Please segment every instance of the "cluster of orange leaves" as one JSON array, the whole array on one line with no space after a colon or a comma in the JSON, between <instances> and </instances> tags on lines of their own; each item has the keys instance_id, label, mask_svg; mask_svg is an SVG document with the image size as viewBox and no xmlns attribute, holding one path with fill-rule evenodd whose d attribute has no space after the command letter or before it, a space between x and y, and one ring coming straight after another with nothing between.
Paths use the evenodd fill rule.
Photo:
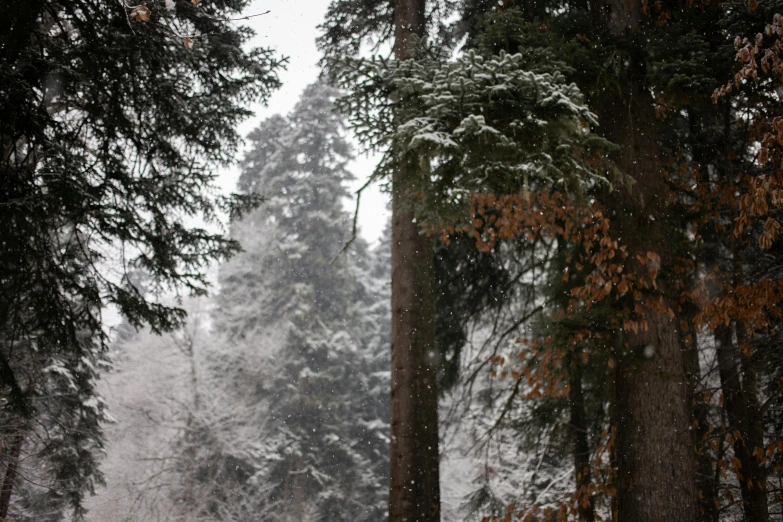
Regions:
<instances>
[{"instance_id":1,"label":"cluster of orange leaves","mask_svg":"<svg viewBox=\"0 0 783 522\"><path fill-rule=\"evenodd\" d=\"M773 44L764 47L764 34L758 33L754 39L736 37L735 41L736 59L742 66L731 82L714 92L712 101L717 102L747 80L760 81L759 71L766 75L774 75L778 90L783 87L778 79L783 72L783 15L775 13L772 23L766 26L765 34L774 38ZM768 200L777 208L783 208L783 177L778 173L772 176L747 180L748 192L741 197L739 207L740 213L736 220L734 235L738 237L750 223L750 217L766 217L769 209ZM780 151L783 146L783 117L779 116L768 118L763 115L758 115L752 127L759 141L758 163L763 166L776 159L783 170L783 156ZM764 225L764 232L759 238L759 246L763 249L768 249L783 230L783 226L774 218L768 217Z\"/></svg>"},{"instance_id":2,"label":"cluster of orange leaves","mask_svg":"<svg viewBox=\"0 0 783 522\"><path fill-rule=\"evenodd\" d=\"M759 245L762 250L770 248L783 229L780 223L774 218L768 216L770 202L778 209L783 208L783 173L778 172L774 175L761 178L747 178L748 191L739 200L739 215L735 222L734 236L740 236L751 221L751 217L767 217L764 226L764 231L759 238ZM783 139L783 118L776 118L779 122L781 130L780 139Z\"/></svg>"},{"instance_id":3,"label":"cluster of orange leaves","mask_svg":"<svg viewBox=\"0 0 783 522\"><path fill-rule=\"evenodd\" d=\"M656 27L662 27L671 17L671 11L663 8L660 0L654 0L651 9L649 0L642 0L642 12L647 15L652 15L654 11L657 15L656 22Z\"/></svg>"},{"instance_id":4,"label":"cluster of orange leaves","mask_svg":"<svg viewBox=\"0 0 783 522\"><path fill-rule=\"evenodd\" d=\"M540 192L505 195L474 195L471 215L465 224L443 230L442 241L447 242L448 236L457 232L466 233L475 239L477 248L483 251L491 251L501 241L524 238L532 244L539 236L579 245L578 253L567 260L568 270L562 276L564 281L579 276L582 283L574 288L567 309L555 311L553 319L558 320L591 308L601 301L614 297L615 302L625 299L610 322L615 327L635 332L648 328L644 318L646 309L672 314L657 289L657 279L661 264L661 257L653 251L630 256L627 248L611 237L609 220L598 203L579 204L565 194ZM519 390L517 396L526 400L536 400L544 397L565 398L570 394L565 357L571 352L577 352L586 364L591 352L581 346L587 341L609 345L612 335L583 328L571 332L565 346L559 346L549 337L534 340L517 339L525 348L511 358L519 360L519 366L511 364L507 356L497 355L490 358L492 377L512 379ZM499 522L514 520L531 521L541 517L563 521L576 518L580 504L584 505L597 495L608 497L616 495L614 483L615 471L608 457L614 443L614 429L595 448L588 471L593 478L589 485L583 486L561 504L558 510L542 510L537 506L510 506L504 515L484 520ZM611 369L614 360L610 358L608 362Z\"/></svg>"},{"instance_id":5,"label":"cluster of orange leaves","mask_svg":"<svg viewBox=\"0 0 783 522\"><path fill-rule=\"evenodd\" d=\"M468 222L460 227L444 229L442 239L447 242L449 235L457 231L465 232L474 238L478 249L487 252L492 250L498 242L525 236L530 243L540 236L579 245L580 251L575 259L567 258L566 263L582 274L584 283L574 288L567 312L574 313L581 308L589 310L597 303L613 296L617 300L626 295L634 296L633 313L623 318L623 329L636 332L647 328L642 318L645 308L671 315L672 311L665 306L661 295L657 293L657 279L661 264L661 257L655 252L637 253L633 258L637 263L637 267L630 267L630 255L626 246L620 244L609 233L610 221L598 203L578 204L570 197L561 193L536 192L504 195L478 194L473 197L472 213ZM565 282L572 276L569 270L562 275Z\"/></svg>"},{"instance_id":6,"label":"cluster of orange leaves","mask_svg":"<svg viewBox=\"0 0 783 522\"><path fill-rule=\"evenodd\" d=\"M476 195L469 223L444 233L463 232L472 235L479 250L490 251L501 241L523 237L532 243L539 235L580 245L579 253L567 261L570 271L563 275L564 281L580 273L582 284L574 288L567 309L555 312L554 320L589 309L600 301L613 297L617 301L624 299L611 320L612 327L634 332L646 329L645 312L651 310L673 316L674 312L667 307L656 283L662 260L655 252L638 253L633 256L609 234L610 222L598 204L580 205L567 196L557 193L503 195ZM783 319L783 314L778 305L783 299L783 281L768 280L732 285L729 280L714 271L700 277L679 277L679 282L695 281L695 287L682 288L681 305L688 301L699 307L693 325L698 330L715 327L732 320L744 321L751 331L767 326L772 316ZM517 355L521 363L519 368L507 369L505 356L492 357L493 377L511 377L516 383L523 382L519 397L532 400L544 397L567 397L570 390L564 379L566 350L577 350L586 363L590 353L579 346L586 340L608 344L609 335L580 328L571 334L569 346L555 346L551 338L517 341L525 343L525 349ZM719 208L731 207L752 216L764 215L768 210L767 199L777 206L779 179L746 180L751 189L747 196L737 197L737 187L694 182L681 171L678 182L693 195L692 204L702 216L701 227L709 223L721 229ZM564 521L575 516L579 505L600 494L609 497L614 495L612 466L599 457L611 444L598 447L591 463L593 476L602 475L602 479L593 481L548 515ZM506 514L486 521L527 520L546 514L534 506L527 509L511 506ZM679 274L694 274L697 268L690 259L678 259L674 268ZM717 465L722 475L730 471L740 476L738 463L723 457ZM775 456L778 446L774 444L766 449L756 449L763 455ZM714 447L718 443L711 428L706 436ZM739 347L743 354L750 357L750 346L744 343Z\"/></svg>"},{"instance_id":7,"label":"cluster of orange leaves","mask_svg":"<svg viewBox=\"0 0 783 522\"><path fill-rule=\"evenodd\" d=\"M723 97L742 85L745 80L759 81L759 68L765 75L773 72L777 74L783 72L783 42L783 15L775 13L772 23L765 26L765 35L776 38L774 42L770 47L764 47L764 34L758 33L753 40L739 37L735 38L736 60L743 65L740 70L734 75L733 81L718 89L713 94L713 101L717 102ZM755 10L754 4L750 3L749 10ZM755 6L759 6L756 1Z\"/></svg>"},{"instance_id":8,"label":"cluster of orange leaves","mask_svg":"<svg viewBox=\"0 0 783 522\"><path fill-rule=\"evenodd\" d=\"M695 240L699 240L700 230L710 227L717 233L728 233L740 251L752 246L744 233L757 219L763 219L763 225L757 221L760 231L757 243L760 250L767 250L778 239L783 228L777 220L768 215L772 207L783 208L783 173L760 177L742 176L733 181L718 183L702 178L698 170L692 170L681 164L674 179L670 180L677 192L690 198L688 209L689 213L702 216L693 225L691 231ZM763 278L753 281L733 281L733 274L723 273L718 266L695 266L693 260L679 258L674 269L681 275L679 279L682 305L689 302L697 307L698 311L692 325L696 331L728 324L733 320L742 322L751 333L770 326L771 318L783 319L780 304L783 300L783 280ZM735 216L733 234L727 226L723 215ZM731 153L729 160L736 159Z\"/></svg>"},{"instance_id":9,"label":"cluster of orange leaves","mask_svg":"<svg viewBox=\"0 0 783 522\"><path fill-rule=\"evenodd\" d=\"M738 183L717 183L701 180L698 172L684 173L681 168L675 187L683 194L689 194L692 198L688 209L701 217L692 230L695 239L699 238L699 231L711 226L715 232L730 234L739 251L753 246L743 234L756 218L764 219L763 226L759 222L758 246L760 250L767 250L779 236L783 229L776 219L768 216L770 204L783 207L783 177L780 173L762 178L742 177ZM729 325L732 320L743 323L750 333L769 327L773 318L780 320L783 316L780 305L783 300L783 280L771 278L761 278L749 281L735 281L732 273L723 273L717 265L696 267L691 259L679 259L675 269L680 275L680 304L691 303L698 309L692 325L695 330L714 329L721 325ZM735 215L733 234L729 231L722 215Z\"/></svg>"},{"instance_id":10,"label":"cluster of orange leaves","mask_svg":"<svg viewBox=\"0 0 783 522\"><path fill-rule=\"evenodd\" d=\"M736 61L741 64L741 68L735 75L733 81L714 92L712 101L716 102L749 80L760 81L760 73L772 77L779 94L783 88L780 79L783 74L783 15L775 13L772 23L767 25L763 34L759 33L753 39L737 37L735 41ZM783 231L783 227L775 218L768 217L770 201L777 209L783 208L783 175L779 172L773 175L756 178L749 178L745 180L749 190L739 199L739 214L734 231L735 236L739 236L750 223L752 217L767 217L764 227L764 231L759 238L759 246L763 249L768 249ZM752 137L758 141L759 149L756 161L762 166L775 162L783 170L783 117L779 116L769 117L765 114L757 114L751 126ZM765 35L774 39L770 45L764 46Z\"/></svg>"},{"instance_id":11,"label":"cluster of orange leaves","mask_svg":"<svg viewBox=\"0 0 783 522\"><path fill-rule=\"evenodd\" d=\"M523 381L526 385L525 390L520 390L519 397L526 400L533 400L545 397L562 398L568 397L570 390L568 384L562 380L563 363L565 354L559 350L553 350L551 338L530 341L526 338L518 341L524 344L526 348L515 355L523 362L519 369L514 368L508 370L504 368L508 361L506 357L501 355L495 355L490 358L492 369L491 378L505 378L510 377L515 382ZM535 363L534 368L524 363L531 361Z\"/></svg>"},{"instance_id":12,"label":"cluster of orange leaves","mask_svg":"<svg viewBox=\"0 0 783 522\"><path fill-rule=\"evenodd\" d=\"M694 318L694 325L697 329L708 328L713 330L721 325L728 325L733 320L742 322L753 332L770 326L771 318L783 319L783 313L779 306L783 299L783 280L765 279L749 283L733 284L727 281L721 281L713 272L696 282L696 287L683 295L700 308ZM711 291L706 287L712 283L718 288Z\"/></svg>"}]
</instances>

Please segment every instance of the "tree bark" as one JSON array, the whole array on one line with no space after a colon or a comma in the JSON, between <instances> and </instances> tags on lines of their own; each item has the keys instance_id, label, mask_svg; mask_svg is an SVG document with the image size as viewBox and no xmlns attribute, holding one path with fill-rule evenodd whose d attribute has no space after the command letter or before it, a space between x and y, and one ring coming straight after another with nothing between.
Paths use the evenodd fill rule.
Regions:
<instances>
[{"instance_id":1,"label":"tree bark","mask_svg":"<svg viewBox=\"0 0 783 522\"><path fill-rule=\"evenodd\" d=\"M594 508L594 498L589 489L591 482L590 459L590 451L587 433L587 425L582 384L582 371L581 366L577 360L573 365L569 394L570 404L570 427L573 446L573 456L576 491L576 496L578 504L578 518L580 522L593 522L595 517Z\"/></svg>"},{"instance_id":2,"label":"tree bark","mask_svg":"<svg viewBox=\"0 0 783 522\"><path fill-rule=\"evenodd\" d=\"M662 314L648 313L646 319L649 324L649 330L626 336L631 347L655 350L650 358L645 359L635 354L627 356L618 364L616 377L618 404L617 450L618 466L618 520L640 522L697 521L698 502L695 479L694 460L689 429L690 418L687 405L687 388L681 360L682 356L677 337L672 331L670 319Z\"/></svg>"},{"instance_id":3,"label":"tree bark","mask_svg":"<svg viewBox=\"0 0 783 522\"><path fill-rule=\"evenodd\" d=\"M15 484L21 451L24 441L24 434L21 428L17 428L17 432L14 436L12 446L8 457L8 461L4 478L0 492L0 520L7 519L13 488Z\"/></svg>"},{"instance_id":4,"label":"tree bark","mask_svg":"<svg viewBox=\"0 0 783 522\"><path fill-rule=\"evenodd\" d=\"M693 451L690 430L691 423L684 355L676 320L665 312L645 308L636 319L648 327L625 333L616 368L618 493L617 503L620 522L645 522L692 521L698 520L698 502ZM622 54L623 67L615 88L606 87L596 95L595 103L603 135L620 147L611 157L622 172L633 180L633 185L618 184L616 192L608 198L608 208L612 222L612 235L628 247L630 272L639 277L648 275L649 264L635 262L637 254L646 260L648 251L657 253L664 267L672 261L672 229L668 223L668 189L664 180L657 139L656 124L652 94L645 84L645 66L630 55ZM641 0L597 0L592 4L595 20L616 39L620 53L628 36L638 30L641 18ZM658 281L665 304L674 303L664 281Z\"/></svg>"},{"instance_id":5,"label":"tree bark","mask_svg":"<svg viewBox=\"0 0 783 522\"><path fill-rule=\"evenodd\" d=\"M392 248L391 411L389 522L434 522L440 520L440 504L438 438L437 356L435 340L434 243L423 234L415 219L412 194L406 188L415 172L413 165L400 165L395 171L392 182ZM395 0L394 9L395 58L402 61L411 58L415 38L425 35L424 0Z\"/></svg>"},{"instance_id":6,"label":"tree bark","mask_svg":"<svg viewBox=\"0 0 783 522\"><path fill-rule=\"evenodd\" d=\"M691 432L692 444L697 451L696 456L697 489L699 496L699 522L719 522L718 495L718 481L716 475L716 461L713 454L709 452L703 439L709 428L709 407L696 394L697 387L701 377L698 350L695 333L691 332L691 345L686 347L686 365L689 387L689 401L692 406L694 426Z\"/></svg>"},{"instance_id":7,"label":"tree bark","mask_svg":"<svg viewBox=\"0 0 783 522\"><path fill-rule=\"evenodd\" d=\"M758 396L757 371L757 352L749 353L740 350L740 361L742 372L742 386L746 433L743 434L745 444L751 454L746 481L751 494L749 506L753 517L748 517L748 521L757 522L767 522L769 518L769 510L767 494L767 483L766 471L763 461L757 456L759 451L763 454L764 448L764 420ZM738 344L745 343L747 339L744 324L736 324Z\"/></svg>"},{"instance_id":8,"label":"tree bark","mask_svg":"<svg viewBox=\"0 0 783 522\"><path fill-rule=\"evenodd\" d=\"M740 464L738 476L743 502L743 509L746 522L767 522L769 518L767 499L765 470L759 459L752 454L755 448L763 448L763 429L755 386L755 371L750 361L743 361L742 367L739 360L752 358L740 354L734 342L731 326L720 326L715 330L716 350L721 386L729 431L733 438L733 451Z\"/></svg>"}]
</instances>

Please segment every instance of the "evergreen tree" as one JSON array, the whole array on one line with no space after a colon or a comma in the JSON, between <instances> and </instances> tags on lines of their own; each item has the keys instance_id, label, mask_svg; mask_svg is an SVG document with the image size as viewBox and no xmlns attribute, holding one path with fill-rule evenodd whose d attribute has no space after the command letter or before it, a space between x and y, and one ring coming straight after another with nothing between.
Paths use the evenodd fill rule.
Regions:
<instances>
[{"instance_id":1,"label":"evergreen tree","mask_svg":"<svg viewBox=\"0 0 783 522\"><path fill-rule=\"evenodd\" d=\"M229 352L214 362L217 374L227 372L245 384L234 388L235 399L262 406L267 420L263 427L266 437L256 459L251 462L252 480L269 486L268 497L258 508L262 520L378 520L384 518L388 436L388 312L385 268L359 239L347 253L340 254L350 232L350 218L341 206L348 195L344 184L352 177L345 167L351 156L339 116L332 110L337 91L318 83L308 88L290 116L267 119L250 137L252 147L245 158L239 188L264 196L265 204L231 227L234 237L251 239L243 244L246 250L221 268L217 329L224 330L239 356Z\"/></svg>"},{"instance_id":2,"label":"evergreen tree","mask_svg":"<svg viewBox=\"0 0 783 522\"><path fill-rule=\"evenodd\" d=\"M412 44L402 60L391 62L381 59L334 59L330 65L340 72L335 77L352 93L342 101L342 108L348 113L360 139L369 147L382 149L386 154L375 176L391 180L394 195L410 192L413 196L399 207L407 212L400 222L415 222L418 232L407 234L422 241L425 234L456 235L455 245L460 245L461 226L469 219L471 200L476 194L505 193L534 189L552 182L576 193L606 179L603 172L590 164L597 150L605 149L607 144L587 131L594 121L576 86L567 84L554 66L535 56L501 54L487 57L471 52L451 62L444 51ZM441 350L456 351L464 340L455 322L481 308L480 290L443 302L445 309L438 312ZM411 458L397 487L422 500L406 500L413 509L425 509L430 490L426 484L419 488L408 488L409 482L423 483L413 475L429 476L437 465L416 456L416 446L393 454ZM435 282L422 280L420 275L400 282L415 290L415 294ZM415 408L418 423L430 424L437 414L420 406ZM442 277L436 295L448 296L455 289L451 277ZM453 353L443 366L446 382L453 381ZM399 261L421 267L427 264L406 254ZM439 253L440 263L448 262L449 248L444 246ZM480 256L463 248L450 254L465 253L477 260ZM392 519L433 515L396 514ZM420 254L429 248L423 244L413 249ZM490 284L497 279L489 276L478 284ZM423 16L424 6L404 8L419 12ZM457 267L471 262L455 258ZM413 310L412 305L399 306L400 310ZM396 177L409 170L402 182ZM409 391L392 391L404 397ZM426 366L413 361L412 368ZM401 420L401 428L413 424ZM464 286L470 288L474 281L466 281ZM393 238L393 245L404 243ZM405 480L405 473L415 473Z\"/></svg>"},{"instance_id":3,"label":"evergreen tree","mask_svg":"<svg viewBox=\"0 0 783 522\"><path fill-rule=\"evenodd\" d=\"M779 104L774 81L744 81L778 71L776 58L765 50L778 35L773 15L780 6L750 4L740 7L726 3L684 7L666 4L617 6L612 3L562 3L560 10L531 1L505 7L484 5L485 17L478 2L466 6L472 22L456 28L468 32L468 46L487 52L523 52L527 57L548 56L563 62L565 75L577 83L613 140L629 155L633 147L623 144L633 133L627 129L617 132L623 111L616 108L622 90L634 93L630 112L646 146L655 141L661 149L648 157L665 157L669 162L648 172L661 194L666 194L663 210L649 196L655 190L638 182L627 190L634 198L649 197L643 204L656 224L659 244L665 236L664 261L658 286L667 305L679 322L669 340L680 348L670 350L668 363L676 381L690 383L677 397L687 397L685 416L680 411L680 433L685 431L688 403L695 405L690 441L697 449L696 481L699 489L699 511L691 517L712 521L728 510L747 520L768 520L768 472L760 449L775 453L769 441L776 438L761 412L766 379L764 365L775 349L771 316L761 310L777 307L775 273L759 266L775 260L775 224L768 221L765 202L777 182L760 182L770 176L768 152L747 146L760 138L759 128L770 128ZM611 332L633 331L633 324L612 323L610 317L618 312L626 314L631 307L621 301L608 308L605 303L580 316L569 315L558 327L571 344L581 328L600 334L606 324ZM595 197L606 205L614 222L612 234L630 247L641 239L652 250L653 233L629 232L628 211L638 216L639 201L620 203L621 198L596 192ZM619 355L619 374L602 377L620 385L644 364L627 366L628 348L594 341L588 349L590 360L603 353ZM610 390L612 424L629 417L628 390ZM671 424L641 437L649 449L666 443ZM681 456L666 463L685 477L688 441L679 440ZM636 510L639 498L629 498L620 479L620 513ZM626 444L629 431L644 432L641 421L621 426L618 443ZM735 82L713 94L740 67L731 65L735 54L742 65ZM614 36L605 24L614 13L614 22L630 24ZM660 512L660 495L648 499L647 513ZM640 160L631 168L615 155L616 163L628 174L644 163ZM729 425L720 442L714 441L724 417ZM734 500L733 487L742 492L742 513ZM722 403L710 399L717 387L722 389ZM722 478L717 470L729 466L735 472ZM601 396L601 387L594 384L586 391ZM671 517L683 502L670 501ZM628 290L621 278L614 276L614 285ZM661 382L654 393L659 398L667 387ZM639 91L647 98L646 109L639 104ZM565 278L580 271L572 263ZM644 317L643 308L626 317ZM774 131L764 139L771 145ZM703 362L715 358L717 367ZM685 230L696 237L687 241ZM647 458L661 453L652 449Z\"/></svg>"},{"instance_id":4,"label":"evergreen tree","mask_svg":"<svg viewBox=\"0 0 783 522\"><path fill-rule=\"evenodd\" d=\"M278 84L275 74L282 62L266 49L242 50L251 33L226 21L243 8L246 2L157 2L127 9L123 2L38 0L30 2L4 1L0 46L0 138L3 153L0 162L0 244L0 376L3 426L56 426L40 455L46 457L43 485L55 480L52 492L66 497L77 516L81 513L81 497L99 477L90 452L100 447L101 406L93 383L106 341L101 313L108 306L116 306L135 327L147 323L157 331L173 328L183 320L184 311L146 298L131 281L129 272L139 267L151 274L152 295L175 288L203 294L207 285L202 270L208 262L226 257L237 249L235 241L185 222L196 216L212 222L219 208L234 212L249 202L244 198L215 196L213 187L216 168L231 161L238 142L234 126L249 113L241 104L251 100L264 100ZM6 516L7 497L13 490L12 462L7 463L0 516ZM3 437L5 445L22 433L16 427ZM36 437L25 437L31 449Z\"/></svg>"},{"instance_id":5,"label":"evergreen tree","mask_svg":"<svg viewBox=\"0 0 783 522\"><path fill-rule=\"evenodd\" d=\"M677 517L691 519L716 513L715 470L726 464L720 449L699 452L698 476L692 463L691 444L706 448L707 434L689 436L691 398L697 405L704 369L699 367L695 333L705 325L705 313L718 321L722 303L733 302L731 288L741 288L748 294L770 287L769 272L752 271L762 279L750 284L732 240L725 236L707 247L734 275L720 283L710 306L681 302L679 295L712 270L684 231L705 226L725 231L725 224L693 215L693 199L711 191L716 199L729 193L705 188L682 190L693 181L689 169L706 168L712 183L737 182L725 173L725 150L730 146L734 172L761 174L747 137L723 123L758 119L742 114L778 102L774 95L755 97L750 92L771 87L750 86L732 100L737 112L710 109L712 93L731 74L732 42L738 31L761 34L777 6L734 8L728 3L683 7L667 3L563 2L554 5L537 2L462 2L457 8L461 15L448 42L466 36L466 56L511 55L521 70L539 74L564 74L584 94L585 110L595 112L599 123L586 119L595 131L618 146L608 157L621 176L611 176L614 192L589 183L580 188L606 209L606 239L600 254L579 251L564 262L571 280L573 301L547 306L567 312L567 320L541 327L542 336L557 327L565 337L543 339L551 351L532 350L531 368L542 368L552 353L560 353L567 364L554 380L571 382L571 422L585 424L584 399L611 397L610 420L600 421L616 427L618 504L621 517L656 520ZM498 246L496 239L542 228L529 212L518 212L512 205L531 205L512 194L521 188L541 193L545 183L524 183L522 173L504 169L503 160L516 167L527 143L533 155L551 145L567 161L585 159L577 147L558 148L550 130L542 131L543 140L515 140L500 117L468 145L465 126L471 113L483 117L524 115L524 108L503 105L503 76L490 74L474 77L470 67L453 67L439 79L431 50L403 68L384 62L349 61L344 85L357 88L345 105L367 145L385 147L395 135L406 138L410 153L423 164L433 165L421 179L421 214L447 215L445 230L455 214L466 210L481 187L498 199L480 198L483 213L473 213L480 245ZM717 355L724 358L723 387L739 436L731 436L737 459L746 518L766 520L764 468L750 453L766 446L758 424L739 411L761 412L757 390L758 366L764 356L755 352L744 329L765 330L770 322L737 307L736 318ZM755 77L757 70L777 68L763 35L738 44L739 57L746 65L739 79ZM574 431L572 439L577 490L590 490L583 471L585 447L599 443L581 440ZM410 111L401 121L388 105L372 102L398 92ZM606 374L592 361L583 389L582 366L575 355L580 352L593 361L609 361L617 370ZM749 194L739 211L740 224L750 223L749 215L767 215ZM477 79L498 83L486 98L469 98ZM748 235L769 246L776 224L769 222ZM569 242L561 223L551 223L559 244ZM681 482L675 490L657 490L674 476ZM352 51L328 39L329 31L323 41L343 53ZM391 172L400 155L398 148L386 164ZM575 180L591 180L589 166ZM620 266L624 273L606 273L607 266ZM701 493L701 516L697 509L697 479ZM580 192L561 175L570 194ZM594 303L612 294L613 305ZM698 267L689 277L682 263ZM580 507L579 516L589 519L594 515ZM432 231L441 232L445 222L435 222ZM777 35L774 23L766 32L768 38ZM601 380L609 380L615 388L603 389ZM660 162L668 154L675 168ZM557 209L542 207L541 212L555 214ZM703 456L711 454L719 461L710 463ZM355 32L355 44L367 35ZM572 164L562 172L580 171ZM569 311L574 302L580 315ZM592 332L586 341L582 328ZM604 263L619 254L621 260ZM682 505L693 508L683 515ZM646 399L653 393L660 401Z\"/></svg>"}]
</instances>

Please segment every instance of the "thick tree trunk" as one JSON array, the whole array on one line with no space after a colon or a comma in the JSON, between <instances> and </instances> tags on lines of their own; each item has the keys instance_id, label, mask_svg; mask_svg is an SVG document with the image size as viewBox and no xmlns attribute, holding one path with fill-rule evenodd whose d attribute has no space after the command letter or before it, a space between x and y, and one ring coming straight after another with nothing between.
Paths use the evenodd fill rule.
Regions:
<instances>
[{"instance_id":1,"label":"thick tree trunk","mask_svg":"<svg viewBox=\"0 0 783 522\"><path fill-rule=\"evenodd\" d=\"M687 406L687 389L678 339L667 315L649 313L645 317L650 327L647 331L628 335L627 339L634 352L641 349L651 356L633 354L626 357L618 366L617 376L618 418L617 444L618 472L618 513L620 522L631 521L638 522L697 521L698 503L695 480L694 459L689 429L690 417Z\"/></svg>"},{"instance_id":2,"label":"thick tree trunk","mask_svg":"<svg viewBox=\"0 0 783 522\"><path fill-rule=\"evenodd\" d=\"M617 408L618 510L620 521L648 522L677 520L682 522L696 520L698 508L693 451L690 431L691 421L684 356L675 319L665 313L647 308L637 319L646 322L648 328L626 333L623 349L628 352L619 359L616 375ZM610 205L614 235L628 246L631 258L651 252L658 254L664 264L671 262L666 223L666 193L658 154L651 95L642 86L632 85L624 97L614 93L604 98L599 116L606 136L622 147L615 159L621 170L636 181L630 189L621 189ZM638 278L646 274L647 267L637 266L634 270Z\"/></svg>"},{"instance_id":3,"label":"thick tree trunk","mask_svg":"<svg viewBox=\"0 0 783 522\"><path fill-rule=\"evenodd\" d=\"M594 508L594 498L588 490L591 483L590 458L590 451L587 433L587 425L582 384L582 372L580 363L576 361L573 365L572 375L570 381L570 428L573 445L573 458L578 507L579 522L593 522L595 517Z\"/></svg>"},{"instance_id":4,"label":"thick tree trunk","mask_svg":"<svg viewBox=\"0 0 783 522\"><path fill-rule=\"evenodd\" d=\"M19 461L24 440L24 433L20 427L14 436L12 445L8 459L4 478L0 492L0 520L7 519L11 497L16 480Z\"/></svg>"},{"instance_id":5,"label":"thick tree trunk","mask_svg":"<svg viewBox=\"0 0 783 522\"><path fill-rule=\"evenodd\" d=\"M740 359L752 359L740 354L734 342L732 329L728 326L719 326L715 332L716 348L721 386L729 431L733 438L733 451L741 466L738 471L745 518L747 522L767 522L769 518L767 500L765 471L759 459L752 454L756 447L763 448L763 427L760 419L758 401L755 388L755 372L750 361L744 361L741 372Z\"/></svg>"},{"instance_id":6,"label":"thick tree trunk","mask_svg":"<svg viewBox=\"0 0 783 522\"><path fill-rule=\"evenodd\" d=\"M616 369L618 493L618 513L620 522L694 521L698 519L698 504L693 451L690 430L691 423L684 355L676 320L664 312L645 308L636 319L648 327L626 333ZM635 261L638 254L646 261L648 251L659 255L663 266L672 261L670 228L668 224L668 190L665 184L657 141L656 124L652 95L645 84L644 64L635 62L634 57L625 55L617 89L607 87L596 96L595 103L603 135L621 147L612 157L623 173L634 180L631 187L618 183L616 194L611 195L608 206L612 222L612 235L629 247L630 271L638 277L646 276L649 266ZM595 20L616 37L621 49L624 39L639 28L641 16L641 0L597 0L593 3ZM657 284L663 290L665 306L674 301L667 294L665 280Z\"/></svg>"},{"instance_id":7,"label":"thick tree trunk","mask_svg":"<svg viewBox=\"0 0 783 522\"><path fill-rule=\"evenodd\" d=\"M413 197L405 188L414 173L410 165L402 165L394 172L392 211L392 321L391 336L392 362L389 522L432 522L440 520L438 436L438 405L436 368L434 276L434 244L421 231L413 213ZM398 60L409 59L415 38L424 35L424 0L394 0L395 56Z\"/></svg>"}]
</instances>

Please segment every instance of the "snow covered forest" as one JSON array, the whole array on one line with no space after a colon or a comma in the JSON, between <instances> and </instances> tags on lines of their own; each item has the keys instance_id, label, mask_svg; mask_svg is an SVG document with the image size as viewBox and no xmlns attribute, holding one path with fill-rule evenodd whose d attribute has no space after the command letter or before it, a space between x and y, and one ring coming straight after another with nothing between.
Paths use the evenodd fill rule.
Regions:
<instances>
[{"instance_id":1,"label":"snow covered forest","mask_svg":"<svg viewBox=\"0 0 783 522\"><path fill-rule=\"evenodd\" d=\"M252 29L275 7L243 0L0 0L0 522L92 522L766 522L783 519L783 0L300 0L301 8L324 12L316 30L285 29L318 47L318 71L290 110L274 107L275 93L285 91L290 48L258 45ZM389 208L370 205L376 219L389 213L377 242L362 234L371 189L385 193ZM355 168L360 157L374 161L370 172ZM227 188L225 172L238 174Z\"/></svg>"}]
</instances>

